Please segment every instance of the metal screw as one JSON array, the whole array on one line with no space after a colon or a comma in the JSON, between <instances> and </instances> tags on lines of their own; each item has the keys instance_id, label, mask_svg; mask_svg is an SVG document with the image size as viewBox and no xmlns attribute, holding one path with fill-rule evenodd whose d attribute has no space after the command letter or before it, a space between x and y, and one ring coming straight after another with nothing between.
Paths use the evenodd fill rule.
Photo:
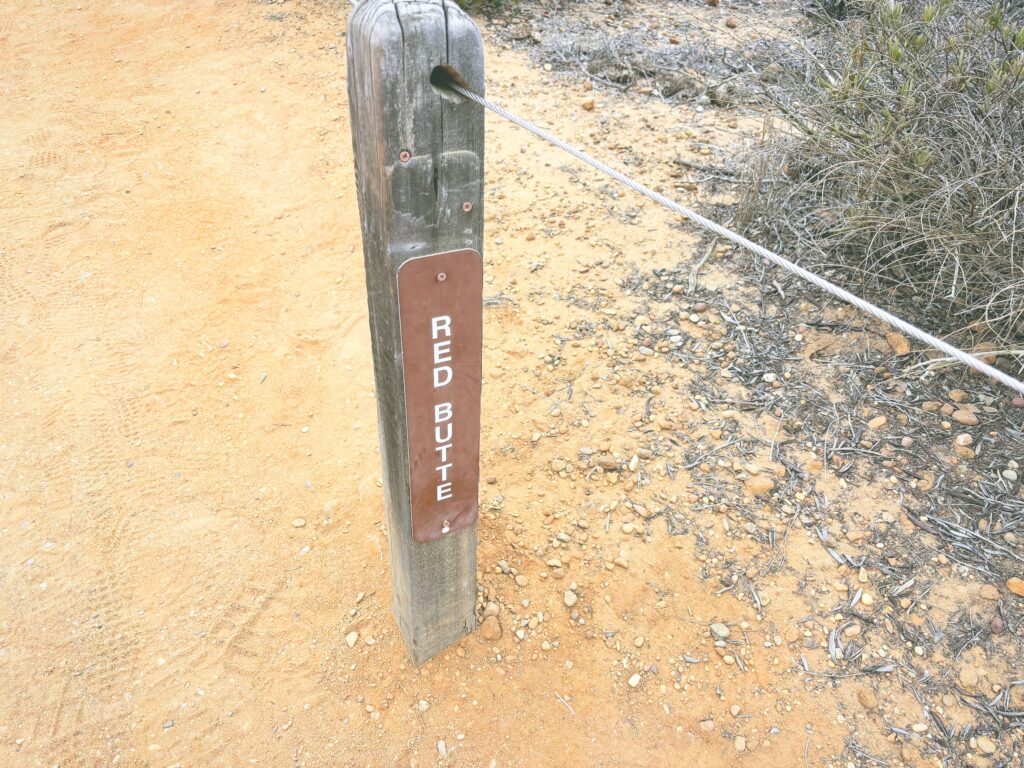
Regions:
<instances>
[{"instance_id":1,"label":"metal screw","mask_svg":"<svg viewBox=\"0 0 1024 768\"><path fill-rule=\"evenodd\" d=\"M438 272L436 278L438 282L443 282L446 280L447 276L445 272Z\"/></svg>"},{"instance_id":2,"label":"metal screw","mask_svg":"<svg viewBox=\"0 0 1024 768\"><path fill-rule=\"evenodd\" d=\"M462 208L464 212L468 213L473 210L473 203L468 201L464 202Z\"/></svg>"},{"instance_id":3,"label":"metal screw","mask_svg":"<svg viewBox=\"0 0 1024 768\"><path fill-rule=\"evenodd\" d=\"M450 530L450 524L448 520L444 520L443 522L443 526L441 532L444 533L448 533Z\"/></svg>"},{"instance_id":4,"label":"metal screw","mask_svg":"<svg viewBox=\"0 0 1024 768\"><path fill-rule=\"evenodd\" d=\"M402 163L407 163L411 158L411 153L407 150L402 150L400 153L399 158Z\"/></svg>"}]
</instances>

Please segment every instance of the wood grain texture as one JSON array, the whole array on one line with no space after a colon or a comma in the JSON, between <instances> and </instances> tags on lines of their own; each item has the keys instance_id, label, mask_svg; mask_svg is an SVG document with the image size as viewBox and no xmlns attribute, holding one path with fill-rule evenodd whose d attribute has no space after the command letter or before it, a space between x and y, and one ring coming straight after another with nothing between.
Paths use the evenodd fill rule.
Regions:
<instances>
[{"instance_id":1,"label":"wood grain texture","mask_svg":"<svg viewBox=\"0 0 1024 768\"><path fill-rule=\"evenodd\" d=\"M401 633L416 664L427 660L475 627L476 569L476 525L432 542L415 543L412 533L407 431L397 290L397 269L413 256L470 248L482 252L484 116L480 106L440 94L429 82L430 72L438 65L452 66L472 89L483 93L483 50L478 28L452 0L363 0L352 13L348 28L348 87L375 372L382 463L393 588L393 608ZM470 214L462 210L465 201L474 204ZM411 153L407 163L400 160L402 151Z\"/></svg>"}]
</instances>

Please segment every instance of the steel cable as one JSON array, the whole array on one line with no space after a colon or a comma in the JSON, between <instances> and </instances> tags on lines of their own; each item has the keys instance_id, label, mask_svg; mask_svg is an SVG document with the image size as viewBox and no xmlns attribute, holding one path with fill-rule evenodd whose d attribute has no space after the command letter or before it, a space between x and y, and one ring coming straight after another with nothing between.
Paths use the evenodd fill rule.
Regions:
<instances>
[{"instance_id":1,"label":"steel cable","mask_svg":"<svg viewBox=\"0 0 1024 768\"><path fill-rule=\"evenodd\" d=\"M995 367L842 288L785 258L647 187L532 123L450 80L446 85L459 94L567 153L589 166L609 176L638 193L710 231L767 259L775 264L916 339L942 352L946 355L1024 395L1024 383Z\"/></svg>"}]
</instances>

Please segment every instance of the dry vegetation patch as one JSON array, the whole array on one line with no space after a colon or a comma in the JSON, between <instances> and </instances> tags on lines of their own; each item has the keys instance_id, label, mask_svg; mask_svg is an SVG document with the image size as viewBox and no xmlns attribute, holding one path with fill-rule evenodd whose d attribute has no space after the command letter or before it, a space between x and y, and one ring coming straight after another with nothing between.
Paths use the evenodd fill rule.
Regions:
<instances>
[{"instance_id":1,"label":"dry vegetation patch","mask_svg":"<svg viewBox=\"0 0 1024 768\"><path fill-rule=\"evenodd\" d=\"M968 329L980 340L989 339L1019 351L1024 334L1024 266L1019 255L1024 228L1024 155L1024 6L999 0L884 1L850 0L837 21L820 14L807 47L808 76L782 78L767 89L783 116L758 161L750 166L753 188L739 216L761 240L835 274L843 285L868 291L938 332ZM1010 368L1020 371L1019 352Z\"/></svg>"}]
</instances>

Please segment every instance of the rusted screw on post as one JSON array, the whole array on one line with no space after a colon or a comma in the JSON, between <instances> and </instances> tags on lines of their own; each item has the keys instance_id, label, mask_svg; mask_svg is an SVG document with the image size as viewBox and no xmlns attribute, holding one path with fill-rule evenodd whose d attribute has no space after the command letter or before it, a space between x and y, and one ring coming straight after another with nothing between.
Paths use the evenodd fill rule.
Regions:
<instances>
[{"instance_id":1,"label":"rusted screw on post","mask_svg":"<svg viewBox=\"0 0 1024 768\"><path fill-rule=\"evenodd\" d=\"M411 153L407 150L402 150L400 153L399 158L402 163L408 162L411 158Z\"/></svg>"},{"instance_id":2,"label":"rusted screw on post","mask_svg":"<svg viewBox=\"0 0 1024 768\"><path fill-rule=\"evenodd\" d=\"M438 282L443 282L446 280L447 276L445 272L438 272L436 278Z\"/></svg>"},{"instance_id":3,"label":"rusted screw on post","mask_svg":"<svg viewBox=\"0 0 1024 768\"><path fill-rule=\"evenodd\" d=\"M464 212L468 213L473 210L473 203L468 201L464 202L462 208Z\"/></svg>"}]
</instances>

